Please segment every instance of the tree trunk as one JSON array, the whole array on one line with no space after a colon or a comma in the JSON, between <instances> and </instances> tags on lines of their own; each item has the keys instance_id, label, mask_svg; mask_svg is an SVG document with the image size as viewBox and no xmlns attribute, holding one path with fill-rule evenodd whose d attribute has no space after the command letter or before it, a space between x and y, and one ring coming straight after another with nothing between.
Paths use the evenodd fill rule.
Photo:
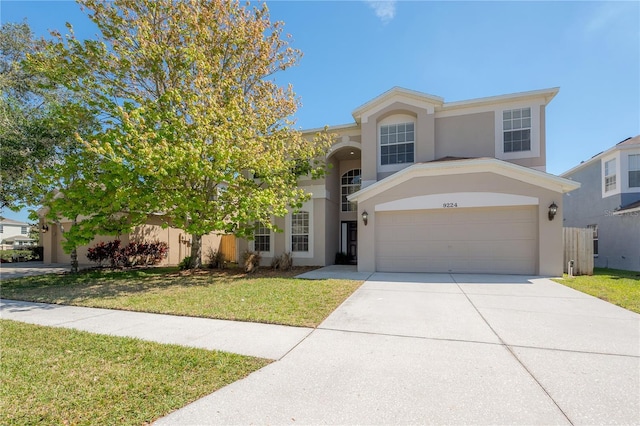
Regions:
<instances>
[{"instance_id":1,"label":"tree trunk","mask_svg":"<svg viewBox=\"0 0 640 426\"><path fill-rule=\"evenodd\" d=\"M192 234L191 243L191 250L190 269L197 269L202 267L202 235Z\"/></svg>"},{"instance_id":2,"label":"tree trunk","mask_svg":"<svg viewBox=\"0 0 640 426\"><path fill-rule=\"evenodd\" d=\"M70 254L71 260L71 272L73 273L77 273L79 269L78 258L77 253L77 249L74 248L71 252Z\"/></svg>"}]
</instances>

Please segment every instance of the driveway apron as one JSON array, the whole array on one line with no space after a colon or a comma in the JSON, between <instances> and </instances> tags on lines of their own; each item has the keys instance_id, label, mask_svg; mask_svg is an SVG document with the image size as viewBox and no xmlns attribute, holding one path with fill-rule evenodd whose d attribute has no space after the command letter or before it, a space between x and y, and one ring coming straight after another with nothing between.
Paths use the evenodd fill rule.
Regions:
<instances>
[{"instance_id":1,"label":"driveway apron","mask_svg":"<svg viewBox=\"0 0 640 426\"><path fill-rule=\"evenodd\" d=\"M375 273L313 332L282 359L160 420L156 424L639 424L640 418L640 316L543 278L535 277L441 274L405 274Z\"/></svg>"}]
</instances>

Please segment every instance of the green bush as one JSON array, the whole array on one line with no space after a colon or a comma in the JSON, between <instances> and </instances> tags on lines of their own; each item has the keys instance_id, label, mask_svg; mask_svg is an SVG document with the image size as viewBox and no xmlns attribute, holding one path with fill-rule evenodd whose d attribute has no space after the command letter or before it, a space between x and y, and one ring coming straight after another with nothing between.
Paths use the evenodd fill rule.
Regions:
<instances>
[{"instance_id":1,"label":"green bush","mask_svg":"<svg viewBox=\"0 0 640 426\"><path fill-rule=\"evenodd\" d=\"M35 258L35 255L33 251L28 249L22 250L0 250L0 260L7 262L25 260L30 260Z\"/></svg>"},{"instance_id":2,"label":"green bush","mask_svg":"<svg viewBox=\"0 0 640 426\"><path fill-rule=\"evenodd\" d=\"M186 256L186 257L182 259L178 265L179 269L182 270L186 270L190 268L191 258L191 256Z\"/></svg>"}]
</instances>

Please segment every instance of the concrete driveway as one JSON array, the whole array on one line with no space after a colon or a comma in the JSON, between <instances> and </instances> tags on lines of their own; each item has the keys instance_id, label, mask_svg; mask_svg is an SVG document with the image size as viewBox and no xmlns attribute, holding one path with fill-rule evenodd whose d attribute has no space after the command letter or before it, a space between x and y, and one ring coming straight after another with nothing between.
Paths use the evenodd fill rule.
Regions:
<instances>
[{"instance_id":1,"label":"concrete driveway","mask_svg":"<svg viewBox=\"0 0 640 426\"><path fill-rule=\"evenodd\" d=\"M543 278L530 277L433 274L396 274L376 273L319 327L282 359L160 420L156 424L640 424L640 316Z\"/></svg>"},{"instance_id":2,"label":"concrete driveway","mask_svg":"<svg viewBox=\"0 0 640 426\"><path fill-rule=\"evenodd\" d=\"M70 270L70 266L67 264L52 264L44 265L43 262L17 262L15 263L4 263L0 264L0 280L5 280L14 278L18 278L26 276L39 275L55 273L62 273Z\"/></svg>"}]
</instances>

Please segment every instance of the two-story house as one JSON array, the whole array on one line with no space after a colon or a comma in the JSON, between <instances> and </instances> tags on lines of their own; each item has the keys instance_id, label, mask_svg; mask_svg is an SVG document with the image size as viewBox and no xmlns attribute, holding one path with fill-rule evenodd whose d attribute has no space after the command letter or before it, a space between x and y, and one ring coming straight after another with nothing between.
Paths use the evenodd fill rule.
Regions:
<instances>
[{"instance_id":1,"label":"two-story house","mask_svg":"<svg viewBox=\"0 0 640 426\"><path fill-rule=\"evenodd\" d=\"M344 253L357 263L359 271L492 273L562 275L562 195L579 187L578 183L546 173L545 107L559 91L555 88L447 103L440 97L396 87L353 110L354 123L330 127L329 131L337 135L337 141L326 157L331 170L324 180L301 180L299 184L313 195L301 210L273 220L284 233L275 233L258 225L254 241L240 241L237 247L260 251L265 265L282 252L291 252L297 265L329 265L334 263L337 253ZM319 129L308 130L310 136Z\"/></svg>"},{"instance_id":2,"label":"two-story house","mask_svg":"<svg viewBox=\"0 0 640 426\"><path fill-rule=\"evenodd\" d=\"M6 218L2 218L0 221L0 248L5 249L18 249L24 246L32 246L36 241L29 236L30 224Z\"/></svg>"},{"instance_id":3,"label":"two-story house","mask_svg":"<svg viewBox=\"0 0 640 426\"><path fill-rule=\"evenodd\" d=\"M640 135L632 138L628 138L562 174L562 177L581 183L581 189L564 195L564 224L568 227L587 227L593 229L594 247L594 266L640 271Z\"/></svg>"}]
</instances>

